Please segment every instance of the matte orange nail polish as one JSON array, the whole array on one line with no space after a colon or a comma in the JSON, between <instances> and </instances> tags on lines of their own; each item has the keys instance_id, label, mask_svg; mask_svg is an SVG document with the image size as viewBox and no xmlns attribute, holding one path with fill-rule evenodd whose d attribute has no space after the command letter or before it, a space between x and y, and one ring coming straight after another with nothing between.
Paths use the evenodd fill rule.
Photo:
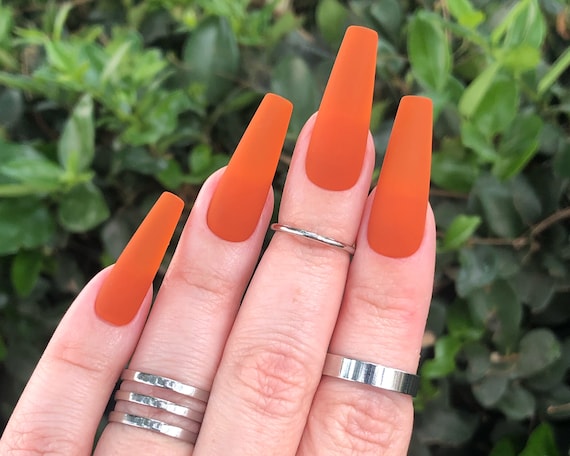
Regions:
<instances>
[{"instance_id":1,"label":"matte orange nail polish","mask_svg":"<svg viewBox=\"0 0 570 456\"><path fill-rule=\"evenodd\" d=\"M238 242L247 240L253 233L259 221L276 169L285 138L293 107L290 101L271 93L264 97L246 130L215 190L207 214L207 223L212 232L224 240Z\"/></svg>"},{"instance_id":2,"label":"matte orange nail polish","mask_svg":"<svg viewBox=\"0 0 570 456\"><path fill-rule=\"evenodd\" d=\"M164 192L160 197L132 237L102 285L95 302L95 310L97 315L105 321L118 326L128 324L136 315L150 287L163 258L183 209L185 203L173 194Z\"/></svg>"},{"instance_id":3,"label":"matte orange nail polish","mask_svg":"<svg viewBox=\"0 0 570 456\"><path fill-rule=\"evenodd\" d=\"M432 140L433 109L431 100L425 97L413 96L405 96L401 101L395 119L393 128L382 167L371 211L368 228L368 242L372 249L385 256L399 258L410 256L419 248L423 237L429 193Z\"/></svg>"},{"instance_id":4,"label":"matte orange nail polish","mask_svg":"<svg viewBox=\"0 0 570 456\"><path fill-rule=\"evenodd\" d=\"M340 48L321 102L308 148L306 160L306 172L310 180L323 189L339 191L348 189L354 186L360 176L369 129L375 76L377 45L377 33L370 29L352 25L347 30Z\"/></svg>"}]
</instances>

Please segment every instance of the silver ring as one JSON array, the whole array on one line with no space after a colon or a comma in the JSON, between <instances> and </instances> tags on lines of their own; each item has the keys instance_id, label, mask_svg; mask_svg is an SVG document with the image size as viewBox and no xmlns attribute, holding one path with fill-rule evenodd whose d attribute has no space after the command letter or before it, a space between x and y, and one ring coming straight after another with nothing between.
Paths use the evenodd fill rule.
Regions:
<instances>
[{"instance_id":1,"label":"silver ring","mask_svg":"<svg viewBox=\"0 0 570 456\"><path fill-rule=\"evenodd\" d=\"M410 396L415 397L419 388L420 377L416 375L370 362L366 362L337 355L328 353L326 357L323 373L325 375L372 386L378 388L410 395Z\"/></svg>"},{"instance_id":2,"label":"silver ring","mask_svg":"<svg viewBox=\"0 0 570 456\"><path fill-rule=\"evenodd\" d=\"M115 422L159 433L185 441L194 444L197 439L197 433L191 432L182 428L168 424L162 421L115 411L112 411L109 416L109 422Z\"/></svg>"},{"instance_id":3,"label":"silver ring","mask_svg":"<svg viewBox=\"0 0 570 456\"><path fill-rule=\"evenodd\" d=\"M120 400L147 406L163 410L179 416L187 418L198 423L203 422L204 413L193 410L187 407L176 404L170 401L142 394L120 390L118 390L115 395L115 400L119 401Z\"/></svg>"},{"instance_id":4,"label":"silver ring","mask_svg":"<svg viewBox=\"0 0 570 456\"><path fill-rule=\"evenodd\" d=\"M273 231L278 231L302 237L325 245L343 250L352 255L355 253L355 245L349 245L331 238L317 234L317 233L279 223L274 223L269 226Z\"/></svg>"},{"instance_id":5,"label":"silver ring","mask_svg":"<svg viewBox=\"0 0 570 456\"><path fill-rule=\"evenodd\" d=\"M145 373L129 369L125 369L121 376L121 380L129 380L148 385L168 389L203 402L207 402L209 397L209 392L196 387L185 384L169 378L153 374Z\"/></svg>"}]
</instances>

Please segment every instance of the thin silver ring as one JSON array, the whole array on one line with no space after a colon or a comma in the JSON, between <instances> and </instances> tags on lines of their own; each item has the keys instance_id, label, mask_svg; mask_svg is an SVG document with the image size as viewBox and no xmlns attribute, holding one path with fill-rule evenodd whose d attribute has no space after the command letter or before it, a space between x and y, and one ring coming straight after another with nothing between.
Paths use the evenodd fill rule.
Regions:
<instances>
[{"instance_id":1,"label":"thin silver ring","mask_svg":"<svg viewBox=\"0 0 570 456\"><path fill-rule=\"evenodd\" d=\"M294 227L289 225L278 223L273 223L270 227L273 231L278 231L302 237L332 247L340 249L352 255L355 253L355 245L349 245L331 238L317 234L317 233Z\"/></svg>"},{"instance_id":2,"label":"thin silver ring","mask_svg":"<svg viewBox=\"0 0 570 456\"><path fill-rule=\"evenodd\" d=\"M119 401L119 400L138 404L163 410L179 416L187 418L200 424L203 420L205 414L180 405L179 405L167 400L133 392L129 392L121 390L118 390L115 395L115 400Z\"/></svg>"},{"instance_id":3,"label":"thin silver ring","mask_svg":"<svg viewBox=\"0 0 570 456\"><path fill-rule=\"evenodd\" d=\"M196 387L185 384L169 378L153 374L145 373L129 369L125 369L121 376L121 380L129 380L148 385L168 389L203 402L207 402L209 397L209 392Z\"/></svg>"},{"instance_id":4,"label":"thin silver ring","mask_svg":"<svg viewBox=\"0 0 570 456\"><path fill-rule=\"evenodd\" d=\"M419 388L420 378L419 376L396 369L369 362L362 361L328 353L326 357L323 373L325 375L372 386L378 388L410 395L410 396L415 397Z\"/></svg>"},{"instance_id":5,"label":"thin silver ring","mask_svg":"<svg viewBox=\"0 0 570 456\"><path fill-rule=\"evenodd\" d=\"M198 434L176 426L171 425L162 421L115 411L112 411L109 416L109 422L114 422L124 424L130 426L155 432L182 440L193 444L196 442Z\"/></svg>"}]
</instances>

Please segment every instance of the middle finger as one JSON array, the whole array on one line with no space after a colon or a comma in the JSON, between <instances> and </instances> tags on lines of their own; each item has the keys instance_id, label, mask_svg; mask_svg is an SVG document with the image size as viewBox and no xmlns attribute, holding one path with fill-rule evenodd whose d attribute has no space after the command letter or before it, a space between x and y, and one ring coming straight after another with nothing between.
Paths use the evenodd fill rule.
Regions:
<instances>
[{"instance_id":1,"label":"middle finger","mask_svg":"<svg viewBox=\"0 0 570 456\"><path fill-rule=\"evenodd\" d=\"M350 257L345 252L293 236L277 233L265 253L252 280L227 343L221 363L215 378L205 418L195 450L195 455L228 454L295 454L314 392L320 380L324 358L343 294ZM350 244L354 242L368 191L374 162L373 144L368 132L373 90L377 37L374 31L352 26L345 36L318 114L309 121L301 133L294 153L283 196L279 217L281 223L317 233Z\"/></svg>"}]
</instances>

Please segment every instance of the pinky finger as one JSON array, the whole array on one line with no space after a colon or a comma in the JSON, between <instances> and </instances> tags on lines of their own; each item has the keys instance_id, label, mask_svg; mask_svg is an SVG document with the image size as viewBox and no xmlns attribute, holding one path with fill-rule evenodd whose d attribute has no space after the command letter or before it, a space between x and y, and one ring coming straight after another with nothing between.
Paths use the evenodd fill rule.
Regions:
<instances>
[{"instance_id":1,"label":"pinky finger","mask_svg":"<svg viewBox=\"0 0 570 456\"><path fill-rule=\"evenodd\" d=\"M91 280L76 299L60 323L22 395L0 441L0 455L42 454L65 455L91 455L95 433L104 410L121 370L131 356L144 325L152 297L151 285L182 210L183 202L171 194L162 196L141 225L114 267L104 270ZM137 267L136 258L143 259L144 267Z\"/></svg>"}]
</instances>

